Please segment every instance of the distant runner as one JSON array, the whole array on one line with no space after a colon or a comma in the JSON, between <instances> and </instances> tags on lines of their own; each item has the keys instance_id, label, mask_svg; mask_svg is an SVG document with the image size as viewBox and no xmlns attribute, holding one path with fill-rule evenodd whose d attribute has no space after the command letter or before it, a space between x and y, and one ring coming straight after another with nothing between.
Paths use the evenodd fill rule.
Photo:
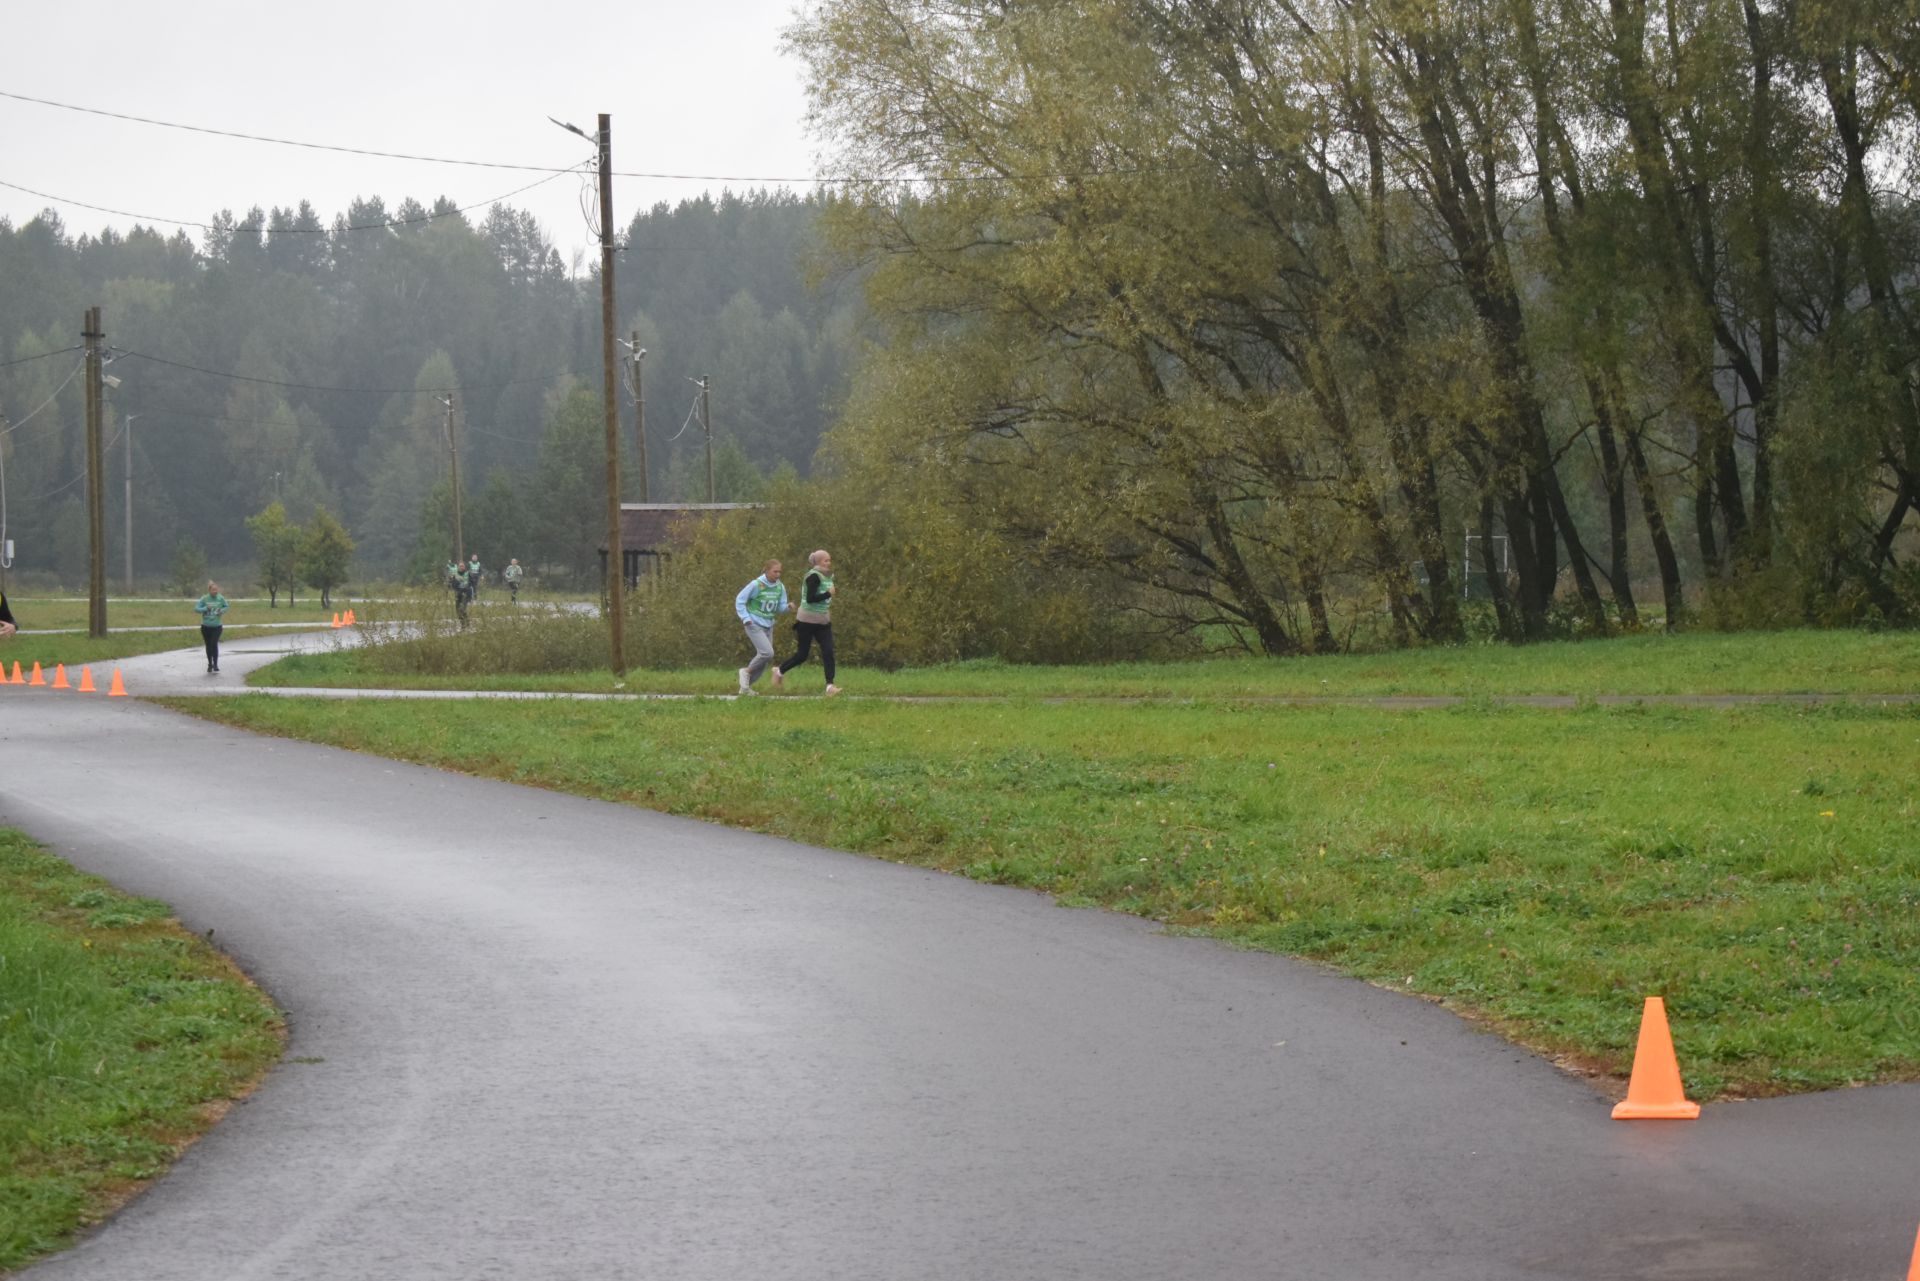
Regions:
<instances>
[{"instance_id":1,"label":"distant runner","mask_svg":"<svg viewBox=\"0 0 1920 1281\"><path fill-rule=\"evenodd\" d=\"M468 574L466 566L456 558L449 561L446 569L447 585L453 593L457 615L463 627L467 624L470 595Z\"/></svg>"},{"instance_id":2,"label":"distant runner","mask_svg":"<svg viewBox=\"0 0 1920 1281\"><path fill-rule=\"evenodd\" d=\"M517 603L517 596L520 582L524 572L517 559L513 558L503 572L503 578L509 589L512 602Z\"/></svg>"},{"instance_id":3,"label":"distant runner","mask_svg":"<svg viewBox=\"0 0 1920 1281\"><path fill-rule=\"evenodd\" d=\"M841 689L834 683L835 659L830 613L834 591L831 554L822 548L811 553L809 570L803 579L802 598L796 614L795 633L799 649L794 656L774 669L772 681L776 688L782 687L786 673L806 662L814 642L818 641L826 682L824 693L829 696L837 695Z\"/></svg>"},{"instance_id":4,"label":"distant runner","mask_svg":"<svg viewBox=\"0 0 1920 1281\"><path fill-rule=\"evenodd\" d=\"M737 595L735 602L736 613L754 650L754 656L749 665L738 670L738 693L744 697L756 694L752 686L774 659L772 631L778 615L790 608L786 588L780 581L782 566L778 560L769 560L762 575L749 582Z\"/></svg>"},{"instance_id":5,"label":"distant runner","mask_svg":"<svg viewBox=\"0 0 1920 1281\"><path fill-rule=\"evenodd\" d=\"M477 598L484 576L480 559L476 553L472 554L468 568L468 585L469 599Z\"/></svg>"},{"instance_id":6,"label":"distant runner","mask_svg":"<svg viewBox=\"0 0 1920 1281\"><path fill-rule=\"evenodd\" d=\"M216 582L208 581L206 594L196 602L195 609L202 617L201 632L206 652L208 674L217 674L219 670L219 644L223 628L224 613L229 609L229 602L220 592Z\"/></svg>"}]
</instances>

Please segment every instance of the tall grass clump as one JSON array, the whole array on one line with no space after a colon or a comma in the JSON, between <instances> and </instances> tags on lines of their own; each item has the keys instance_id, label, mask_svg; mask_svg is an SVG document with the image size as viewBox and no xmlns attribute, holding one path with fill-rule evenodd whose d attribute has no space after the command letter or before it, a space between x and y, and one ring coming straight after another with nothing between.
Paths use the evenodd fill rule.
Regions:
<instances>
[{"instance_id":1,"label":"tall grass clump","mask_svg":"<svg viewBox=\"0 0 1920 1281\"><path fill-rule=\"evenodd\" d=\"M360 664L369 670L386 673L458 676L588 670L607 667L606 628L602 610L563 602L524 599L516 605L500 594L473 602L465 626L455 612L450 591L410 591L358 606Z\"/></svg>"}]
</instances>

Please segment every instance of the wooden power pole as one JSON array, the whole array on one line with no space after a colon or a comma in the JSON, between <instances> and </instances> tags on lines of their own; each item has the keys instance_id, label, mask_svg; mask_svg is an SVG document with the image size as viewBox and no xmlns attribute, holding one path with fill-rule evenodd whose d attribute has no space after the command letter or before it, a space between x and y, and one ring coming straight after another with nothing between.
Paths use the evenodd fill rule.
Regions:
<instances>
[{"instance_id":1,"label":"wooden power pole","mask_svg":"<svg viewBox=\"0 0 1920 1281\"><path fill-rule=\"evenodd\" d=\"M123 429L125 437L124 466L124 566L126 595L131 598L134 592L134 527L131 423L137 415L126 414Z\"/></svg>"},{"instance_id":2,"label":"wooden power pole","mask_svg":"<svg viewBox=\"0 0 1920 1281\"><path fill-rule=\"evenodd\" d=\"M601 257L603 393L607 532L607 592L610 628L611 665L615 678L624 677L624 560L621 542L618 461L618 417L615 319L614 240L611 161L610 114L598 114L598 163Z\"/></svg>"},{"instance_id":3,"label":"wooden power pole","mask_svg":"<svg viewBox=\"0 0 1920 1281\"><path fill-rule=\"evenodd\" d=\"M701 414L705 443L708 501L709 505L716 502L716 495L709 394L710 376L704 375L698 380L701 391Z\"/></svg>"},{"instance_id":4,"label":"wooden power pole","mask_svg":"<svg viewBox=\"0 0 1920 1281\"><path fill-rule=\"evenodd\" d=\"M87 483L86 491L89 531L89 636L97 638L107 635L105 538L104 531L104 466L102 432L104 392L101 341L104 337L101 307L88 308L83 325L83 339L85 348L86 414L85 438Z\"/></svg>"},{"instance_id":5,"label":"wooden power pole","mask_svg":"<svg viewBox=\"0 0 1920 1281\"><path fill-rule=\"evenodd\" d=\"M450 391L440 402L446 407L446 433L450 454L453 533L457 564L464 564L466 559L462 527L461 502L461 487L458 468L457 439L455 428L455 393Z\"/></svg>"},{"instance_id":6,"label":"wooden power pole","mask_svg":"<svg viewBox=\"0 0 1920 1281\"><path fill-rule=\"evenodd\" d=\"M633 356L634 392L636 403L636 422L637 456L639 475L639 498L642 503L649 502L649 466L645 429L644 362L646 350L639 346L639 332L634 330L630 346Z\"/></svg>"}]
</instances>

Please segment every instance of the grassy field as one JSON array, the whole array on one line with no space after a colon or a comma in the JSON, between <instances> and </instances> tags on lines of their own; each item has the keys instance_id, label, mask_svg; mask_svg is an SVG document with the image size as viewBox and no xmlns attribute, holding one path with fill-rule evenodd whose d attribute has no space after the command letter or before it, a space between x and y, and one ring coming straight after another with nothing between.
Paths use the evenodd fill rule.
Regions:
<instances>
[{"instance_id":1,"label":"grassy field","mask_svg":"<svg viewBox=\"0 0 1920 1281\"><path fill-rule=\"evenodd\" d=\"M183 1147L215 1122L229 1101L246 1093L279 1055L281 1020L271 1003L211 947L179 928L163 903L126 897L48 854L18 833L0 828L0 1274L69 1243L75 1232L102 1217L164 1169Z\"/></svg>"},{"instance_id":2,"label":"grassy field","mask_svg":"<svg viewBox=\"0 0 1920 1281\"><path fill-rule=\"evenodd\" d=\"M199 617L193 609L194 599L167 601L144 599L118 600L108 599L108 623L110 629L174 626L199 626ZM88 601L83 597L55 597L23 598L10 596L9 602L19 627L37 630L86 629L88 625ZM269 608L267 598L233 599L226 625L302 622L328 624L334 611L321 610L316 599L304 599L291 608L283 598L278 608ZM346 607L344 597L334 605L335 612Z\"/></svg>"},{"instance_id":3,"label":"grassy field","mask_svg":"<svg viewBox=\"0 0 1920 1281\"><path fill-rule=\"evenodd\" d=\"M157 631L114 632L97 640L83 635L18 635L0 642L0 661L4 661L9 676L16 661L28 672L36 661L50 674L56 662L71 666L94 664L96 682L110 677L111 660L179 649L200 649L199 632ZM266 629L229 626L224 629L225 641L272 633Z\"/></svg>"},{"instance_id":4,"label":"grassy field","mask_svg":"<svg viewBox=\"0 0 1920 1281\"><path fill-rule=\"evenodd\" d=\"M1427 649L1375 655L1066 667L1021 666L984 662L886 672L843 665L838 682L852 694L1201 698L1430 695L1794 693L1912 693L1920 690L1920 633L1801 631L1758 634L1653 635L1519 647L1496 645ZM609 671L430 676L396 670L375 651L292 657L253 674L250 684L290 686L365 686L603 692L615 687ZM624 688L665 693L730 693L736 685L735 666L693 671L631 670ZM797 695L818 694L823 680L817 660L791 674L789 688ZM778 645L782 656L792 651L783 633Z\"/></svg>"},{"instance_id":5,"label":"grassy field","mask_svg":"<svg viewBox=\"0 0 1920 1281\"><path fill-rule=\"evenodd\" d=\"M1643 994L1666 996L1684 1069L1696 1097L1771 1093L1920 1076L1920 707L1518 709L1476 701L1431 712L1239 703L900 703L790 698L653 704L499 703L376 704L245 696L177 704L236 725L713 820L1053 893L1066 905L1113 907L1250 946L1314 958L1373 981L1436 998L1568 1063L1616 1080L1628 1069Z\"/></svg>"}]
</instances>

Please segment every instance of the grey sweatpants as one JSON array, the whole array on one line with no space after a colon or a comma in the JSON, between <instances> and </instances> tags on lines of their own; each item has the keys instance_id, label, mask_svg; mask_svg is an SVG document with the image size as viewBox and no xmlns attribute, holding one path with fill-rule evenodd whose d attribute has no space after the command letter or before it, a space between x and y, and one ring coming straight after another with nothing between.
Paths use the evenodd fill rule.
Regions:
<instances>
[{"instance_id":1,"label":"grey sweatpants","mask_svg":"<svg viewBox=\"0 0 1920 1281\"><path fill-rule=\"evenodd\" d=\"M747 636L755 651L754 657L746 668L748 685L755 683L775 658L771 629L751 622L743 625Z\"/></svg>"}]
</instances>

